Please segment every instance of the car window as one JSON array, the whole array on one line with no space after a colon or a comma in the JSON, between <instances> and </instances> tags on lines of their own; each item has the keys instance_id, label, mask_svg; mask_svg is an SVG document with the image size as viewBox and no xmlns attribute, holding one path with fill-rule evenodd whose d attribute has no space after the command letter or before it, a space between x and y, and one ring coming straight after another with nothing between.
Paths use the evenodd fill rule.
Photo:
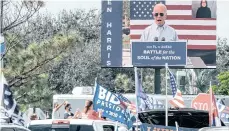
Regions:
<instances>
[{"instance_id":1,"label":"car window","mask_svg":"<svg viewBox=\"0 0 229 131\"><path fill-rule=\"evenodd\" d=\"M63 126L59 125L61 126L58 126L54 125L56 126L48 125L30 125L29 128L31 131L94 131L94 129L92 125L71 125L67 127L69 128L63 128Z\"/></svg>"},{"instance_id":2,"label":"car window","mask_svg":"<svg viewBox=\"0 0 229 131\"><path fill-rule=\"evenodd\" d=\"M114 131L114 128L116 128L112 125L103 125L103 131Z\"/></svg>"},{"instance_id":3,"label":"car window","mask_svg":"<svg viewBox=\"0 0 229 131\"><path fill-rule=\"evenodd\" d=\"M70 128L71 130L69 131L94 131L94 129L92 125L71 125Z\"/></svg>"},{"instance_id":4,"label":"car window","mask_svg":"<svg viewBox=\"0 0 229 131\"><path fill-rule=\"evenodd\" d=\"M42 125L29 125L29 127L28 128L32 131L51 131L51 125L44 125L40 124Z\"/></svg>"}]
</instances>

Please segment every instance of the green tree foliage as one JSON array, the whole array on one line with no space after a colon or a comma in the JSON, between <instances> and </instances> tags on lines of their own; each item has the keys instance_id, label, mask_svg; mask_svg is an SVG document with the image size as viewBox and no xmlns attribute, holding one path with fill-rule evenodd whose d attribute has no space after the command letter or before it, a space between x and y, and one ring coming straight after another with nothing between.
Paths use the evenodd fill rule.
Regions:
<instances>
[{"instance_id":1,"label":"green tree foliage","mask_svg":"<svg viewBox=\"0 0 229 131\"><path fill-rule=\"evenodd\" d=\"M65 93L58 86L54 87L50 84L53 80L58 82L58 79L52 79L50 74L55 71L56 67L64 63L68 64L65 68L69 68L69 65L72 67L68 75L63 75L61 68L58 69L58 74L60 77L64 76L64 80L68 80L65 78L70 78L70 75L76 72L71 72L77 69L81 69L82 65L88 65L79 74L79 78L86 77L85 71L89 71L88 76L92 73L89 69L93 69L94 65L99 65L99 54L98 50L100 46L98 42L99 30L98 17L94 15L94 11L90 11L87 13L81 10L77 10L74 12L68 12L64 11L60 13L59 17L53 17L49 14L45 15L38 14L24 22L12 28L8 29L4 32L7 44L7 52L4 57L5 68L4 73L8 81L9 85L13 90L17 100L24 108L35 105L46 110L48 104L49 110L52 106L52 95L56 93ZM70 56L79 62L81 66L72 64L71 61L67 62L70 54L75 54ZM90 44L86 44L89 38L91 39ZM87 79L88 83L92 83L93 80ZM92 58L88 61L85 61L84 58ZM73 87L79 83L73 83ZM86 20L93 18L90 22ZM63 86L65 88L63 81L61 81ZM89 25L85 25L86 22ZM71 84L69 81L67 84ZM68 72L63 73L67 74Z\"/></svg>"},{"instance_id":2,"label":"green tree foliage","mask_svg":"<svg viewBox=\"0 0 229 131\"><path fill-rule=\"evenodd\" d=\"M228 95L229 95L229 71L225 71L227 72L223 72L218 75L218 79L220 83L219 85L215 85L213 88L215 94Z\"/></svg>"},{"instance_id":3,"label":"green tree foliage","mask_svg":"<svg viewBox=\"0 0 229 131\"><path fill-rule=\"evenodd\" d=\"M116 75L115 84L115 90L118 92L122 93L126 92L127 93L131 92L131 93L133 92L132 88L134 84L133 85L134 80L133 82L132 79L125 74L118 74Z\"/></svg>"},{"instance_id":4,"label":"green tree foliage","mask_svg":"<svg viewBox=\"0 0 229 131\"><path fill-rule=\"evenodd\" d=\"M66 54L71 48L71 47L79 42L76 38L74 33L74 37L69 35L70 36L58 35L52 38L40 43L31 43L27 48L23 48L20 43L16 46L15 46L7 53L5 57L7 66L4 71L8 81L9 86L11 87L16 95L16 99L19 103L27 105L30 103L40 105L46 101L51 99L54 91L49 89L48 82L48 76L49 70L51 70L55 64L59 62Z\"/></svg>"},{"instance_id":5,"label":"green tree foliage","mask_svg":"<svg viewBox=\"0 0 229 131\"><path fill-rule=\"evenodd\" d=\"M196 85L196 87L200 90L197 92L202 93L206 93L209 89L210 85L210 81L212 81L212 86L214 83L216 78L214 77L216 76L215 71L217 70L213 69L196 69L195 71L197 76Z\"/></svg>"},{"instance_id":6,"label":"green tree foliage","mask_svg":"<svg viewBox=\"0 0 229 131\"><path fill-rule=\"evenodd\" d=\"M220 72L227 71L229 68L229 49L228 40L225 38L220 38L218 39L217 50L217 70L218 74Z\"/></svg>"}]
</instances>

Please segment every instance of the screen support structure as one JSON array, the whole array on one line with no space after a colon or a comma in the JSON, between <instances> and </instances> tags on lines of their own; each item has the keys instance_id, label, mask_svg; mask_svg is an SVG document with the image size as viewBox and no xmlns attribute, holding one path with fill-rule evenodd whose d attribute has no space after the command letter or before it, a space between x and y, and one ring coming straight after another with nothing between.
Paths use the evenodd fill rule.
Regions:
<instances>
[{"instance_id":1,"label":"screen support structure","mask_svg":"<svg viewBox=\"0 0 229 131\"><path fill-rule=\"evenodd\" d=\"M155 87L154 88L155 94L161 94L161 73L160 72L161 68L155 68L154 79L155 77L154 82Z\"/></svg>"}]
</instances>

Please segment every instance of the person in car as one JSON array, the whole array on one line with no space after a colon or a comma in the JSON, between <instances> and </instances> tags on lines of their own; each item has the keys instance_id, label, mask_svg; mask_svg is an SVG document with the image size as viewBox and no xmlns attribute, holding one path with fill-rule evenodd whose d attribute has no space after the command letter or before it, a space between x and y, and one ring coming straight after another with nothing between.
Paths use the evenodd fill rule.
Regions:
<instances>
[{"instance_id":1,"label":"person in car","mask_svg":"<svg viewBox=\"0 0 229 131\"><path fill-rule=\"evenodd\" d=\"M52 118L59 118L60 116L59 108L60 109L64 104L64 107L67 103L67 101L64 101L64 102L60 104L57 102L54 104L54 108L52 114Z\"/></svg>"},{"instance_id":2,"label":"person in car","mask_svg":"<svg viewBox=\"0 0 229 131\"><path fill-rule=\"evenodd\" d=\"M106 119L102 118L102 111L97 112L93 110L93 102L91 100L87 100L85 106L85 107L82 114L82 118L85 119L101 120L105 120Z\"/></svg>"},{"instance_id":3,"label":"person in car","mask_svg":"<svg viewBox=\"0 0 229 131\"><path fill-rule=\"evenodd\" d=\"M30 120L38 120L38 117L35 113L30 116Z\"/></svg>"},{"instance_id":4,"label":"person in car","mask_svg":"<svg viewBox=\"0 0 229 131\"><path fill-rule=\"evenodd\" d=\"M77 119L81 118L81 114L79 110L76 111L74 115L71 111L72 107L71 109L71 104L66 104L65 108L64 119Z\"/></svg>"}]
</instances>

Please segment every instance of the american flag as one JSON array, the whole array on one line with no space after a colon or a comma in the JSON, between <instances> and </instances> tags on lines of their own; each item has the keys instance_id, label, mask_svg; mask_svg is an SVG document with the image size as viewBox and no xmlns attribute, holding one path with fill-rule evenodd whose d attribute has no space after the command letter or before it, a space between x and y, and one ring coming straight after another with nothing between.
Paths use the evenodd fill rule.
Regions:
<instances>
[{"instance_id":1,"label":"american flag","mask_svg":"<svg viewBox=\"0 0 229 131\"><path fill-rule=\"evenodd\" d=\"M153 23L152 11L152 7L156 4L160 3L160 2L166 5L167 9L167 18L166 23L175 29L178 34L179 39L182 40L188 40L188 44L187 48L189 49L206 50L216 50L216 20L215 18L205 19L199 18L197 19L192 17L192 0L180 0L182 1L169 0L163 1L157 0L155 1L130 1L130 37L132 42L135 41L139 41L141 35L144 29Z\"/></svg>"},{"instance_id":2,"label":"american flag","mask_svg":"<svg viewBox=\"0 0 229 131\"><path fill-rule=\"evenodd\" d=\"M170 84L172 89L172 93L173 97L174 97L177 91L177 86L176 88L177 84L176 86L176 81L174 76L172 72L171 72L169 68L168 68L170 80Z\"/></svg>"},{"instance_id":3,"label":"american flag","mask_svg":"<svg viewBox=\"0 0 229 131\"><path fill-rule=\"evenodd\" d=\"M178 88L177 91L175 95L172 100L169 101L170 104L174 107L184 108L185 107L183 97L182 99L182 95L181 92Z\"/></svg>"},{"instance_id":4,"label":"american flag","mask_svg":"<svg viewBox=\"0 0 229 131\"><path fill-rule=\"evenodd\" d=\"M120 93L116 93L116 95L119 99L120 100L120 104L123 108L127 108L128 109L134 114L136 114L137 113L135 104L133 103L127 98L121 94Z\"/></svg>"},{"instance_id":5,"label":"american flag","mask_svg":"<svg viewBox=\"0 0 229 131\"><path fill-rule=\"evenodd\" d=\"M127 98L121 94L120 93L116 93L116 96L121 100L128 103L131 103L131 101Z\"/></svg>"},{"instance_id":6,"label":"american flag","mask_svg":"<svg viewBox=\"0 0 229 131\"><path fill-rule=\"evenodd\" d=\"M173 99L168 102L174 107L184 108L185 107L183 97L182 99L182 94L180 90L178 89L177 88L176 82L175 78L173 74L169 69L167 66L167 68L169 72L170 79L170 83L172 90Z\"/></svg>"},{"instance_id":7,"label":"american flag","mask_svg":"<svg viewBox=\"0 0 229 131\"><path fill-rule=\"evenodd\" d=\"M137 114L136 105L133 103L124 103L126 104L128 109L134 114Z\"/></svg>"},{"instance_id":8,"label":"american flag","mask_svg":"<svg viewBox=\"0 0 229 131\"><path fill-rule=\"evenodd\" d=\"M0 91L1 89L0 94L1 92L0 97L4 99L1 100L2 105L0 105L1 109L1 117L7 117L11 118L12 122L16 124L23 125L24 125L24 121L22 117L22 112L20 112L19 107L17 104L17 103L13 97L13 93L12 92L8 86L8 85L4 76L3 75L2 73L1 75L1 81L0 85L1 83L0 89Z\"/></svg>"}]
</instances>

